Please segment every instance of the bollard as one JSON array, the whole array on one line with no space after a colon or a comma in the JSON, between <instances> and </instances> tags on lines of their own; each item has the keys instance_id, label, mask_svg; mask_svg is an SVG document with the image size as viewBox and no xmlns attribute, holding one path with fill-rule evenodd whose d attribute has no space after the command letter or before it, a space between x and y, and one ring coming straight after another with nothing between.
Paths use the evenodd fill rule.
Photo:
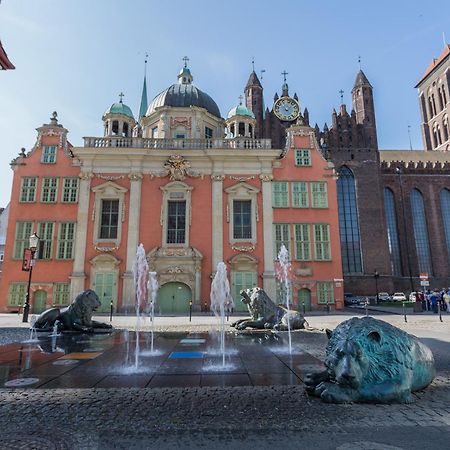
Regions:
<instances>
[{"instance_id":1,"label":"bollard","mask_svg":"<svg viewBox=\"0 0 450 450\"><path fill-rule=\"evenodd\" d=\"M330 307L328 299L326 302L326 309L327 313L330 313Z\"/></svg>"},{"instance_id":2,"label":"bollard","mask_svg":"<svg viewBox=\"0 0 450 450\"><path fill-rule=\"evenodd\" d=\"M368 315L368 301L366 300L364 304L365 306L365 314L367 318Z\"/></svg>"},{"instance_id":3,"label":"bollard","mask_svg":"<svg viewBox=\"0 0 450 450\"><path fill-rule=\"evenodd\" d=\"M404 318L405 323L407 323L407 319L405 306L405 302L402 302L402 306Z\"/></svg>"},{"instance_id":4,"label":"bollard","mask_svg":"<svg viewBox=\"0 0 450 450\"><path fill-rule=\"evenodd\" d=\"M441 307L440 302L439 300L437 304L438 308L438 311L440 322L443 322L441 311Z\"/></svg>"},{"instance_id":5,"label":"bollard","mask_svg":"<svg viewBox=\"0 0 450 450\"><path fill-rule=\"evenodd\" d=\"M110 322L112 322L113 314L113 301L111 298L110 305Z\"/></svg>"},{"instance_id":6,"label":"bollard","mask_svg":"<svg viewBox=\"0 0 450 450\"><path fill-rule=\"evenodd\" d=\"M305 302L303 299L302 304L303 315L307 314L306 313L306 309Z\"/></svg>"},{"instance_id":7,"label":"bollard","mask_svg":"<svg viewBox=\"0 0 450 450\"><path fill-rule=\"evenodd\" d=\"M192 320L192 300L190 300L189 303L189 322L193 321Z\"/></svg>"}]
</instances>

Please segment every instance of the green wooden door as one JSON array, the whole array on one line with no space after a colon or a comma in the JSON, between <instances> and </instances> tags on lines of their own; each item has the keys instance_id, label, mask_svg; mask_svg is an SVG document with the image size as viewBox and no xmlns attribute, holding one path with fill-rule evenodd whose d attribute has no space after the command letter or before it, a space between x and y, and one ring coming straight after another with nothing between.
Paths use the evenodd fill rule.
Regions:
<instances>
[{"instance_id":1,"label":"green wooden door","mask_svg":"<svg viewBox=\"0 0 450 450\"><path fill-rule=\"evenodd\" d=\"M93 285L93 289L97 294L101 302L101 306L96 312L110 312L110 303L113 299L114 309L116 311L116 299L114 294L115 290L114 273L112 272L96 272Z\"/></svg>"},{"instance_id":2,"label":"green wooden door","mask_svg":"<svg viewBox=\"0 0 450 450\"><path fill-rule=\"evenodd\" d=\"M177 282L171 282L164 285L159 289L157 301L155 310L160 314L189 314L189 301L192 300L192 294L190 288L185 284Z\"/></svg>"},{"instance_id":3,"label":"green wooden door","mask_svg":"<svg viewBox=\"0 0 450 450\"><path fill-rule=\"evenodd\" d=\"M35 292L33 297L32 312L38 314L42 313L46 308L47 293L43 290L39 290Z\"/></svg>"},{"instance_id":4,"label":"green wooden door","mask_svg":"<svg viewBox=\"0 0 450 450\"><path fill-rule=\"evenodd\" d=\"M246 289L253 288L256 284L256 273L252 272L232 272L232 288L231 286L233 301L234 299L234 312L248 312L247 305L242 302L241 299L240 291Z\"/></svg>"},{"instance_id":5,"label":"green wooden door","mask_svg":"<svg viewBox=\"0 0 450 450\"><path fill-rule=\"evenodd\" d=\"M300 289L298 292L298 311L302 312L303 310L303 304L304 306L304 310L307 311L311 311L311 293L309 289Z\"/></svg>"}]
</instances>

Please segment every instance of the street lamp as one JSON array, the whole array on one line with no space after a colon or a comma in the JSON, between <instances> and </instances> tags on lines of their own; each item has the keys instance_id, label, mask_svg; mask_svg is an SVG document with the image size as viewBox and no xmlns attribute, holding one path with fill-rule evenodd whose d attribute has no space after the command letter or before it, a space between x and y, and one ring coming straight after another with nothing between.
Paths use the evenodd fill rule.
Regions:
<instances>
[{"instance_id":1,"label":"street lamp","mask_svg":"<svg viewBox=\"0 0 450 450\"><path fill-rule=\"evenodd\" d=\"M378 286L378 282L379 274L377 270L375 268L374 275L375 282L376 296L376 303L378 306L379 302L379 297Z\"/></svg>"},{"instance_id":2,"label":"street lamp","mask_svg":"<svg viewBox=\"0 0 450 450\"><path fill-rule=\"evenodd\" d=\"M399 178L399 183L402 208L403 224L403 231L405 236L407 261L411 292L415 291L414 290L412 275L410 255L410 251L409 247L408 236L406 221L406 216L405 212L404 199L402 181L402 177L401 179L402 172L400 168L396 167L395 171Z\"/></svg>"},{"instance_id":3,"label":"street lamp","mask_svg":"<svg viewBox=\"0 0 450 450\"><path fill-rule=\"evenodd\" d=\"M29 270L28 268L29 273L27 291L25 303L23 310L23 315L22 322L28 322L28 318L30 307L30 289L31 285L32 271L35 261L35 254L38 247L39 240L39 236L34 232L29 238Z\"/></svg>"}]
</instances>

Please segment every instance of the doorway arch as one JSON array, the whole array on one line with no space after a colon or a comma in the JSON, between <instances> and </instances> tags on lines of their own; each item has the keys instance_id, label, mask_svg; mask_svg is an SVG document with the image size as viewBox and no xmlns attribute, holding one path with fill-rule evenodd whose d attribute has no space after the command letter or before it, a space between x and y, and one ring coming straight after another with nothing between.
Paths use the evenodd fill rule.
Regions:
<instances>
[{"instance_id":1,"label":"doorway arch","mask_svg":"<svg viewBox=\"0 0 450 450\"><path fill-rule=\"evenodd\" d=\"M189 313L189 302L192 301L192 292L189 286L180 282L170 282L165 284L159 289L156 307L156 311L160 314L183 314Z\"/></svg>"},{"instance_id":2,"label":"doorway arch","mask_svg":"<svg viewBox=\"0 0 450 450\"><path fill-rule=\"evenodd\" d=\"M44 290L40 289L40 290L35 291L33 296L32 311L33 313L38 314L42 313L46 308L47 296L47 292Z\"/></svg>"},{"instance_id":3,"label":"doorway arch","mask_svg":"<svg viewBox=\"0 0 450 450\"><path fill-rule=\"evenodd\" d=\"M309 289L303 288L299 290L298 291L298 305L297 307L299 311L303 311L303 304L304 306L304 310L307 311L311 311L311 292Z\"/></svg>"}]
</instances>

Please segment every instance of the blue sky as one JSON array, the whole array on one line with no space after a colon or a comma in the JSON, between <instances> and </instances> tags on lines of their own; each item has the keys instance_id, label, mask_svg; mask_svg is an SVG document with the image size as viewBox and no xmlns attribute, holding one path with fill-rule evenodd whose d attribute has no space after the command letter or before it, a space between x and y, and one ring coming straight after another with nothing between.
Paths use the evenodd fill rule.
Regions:
<instances>
[{"instance_id":1,"label":"blue sky","mask_svg":"<svg viewBox=\"0 0 450 450\"><path fill-rule=\"evenodd\" d=\"M414 86L429 64L443 49L443 31L450 38L450 1L436 0L430 4L414 0L379 1L291 0L279 2L267 0L191 1L111 0L2 0L0 7L0 38L10 58L17 67L16 71L0 71L0 207L9 201L12 173L8 164L23 146L29 151L36 139L35 128L47 122L53 110L58 111L60 121L70 131L69 138L73 145L82 145L82 136L102 136L102 112L124 92L124 101L137 114L142 86L144 53L149 52L148 77L149 100L175 81L184 55L189 56L195 84L214 98L224 116L236 104L251 71L251 59L255 58L256 71L264 70L265 105L271 106L275 91L280 91L282 80L281 72L286 69L291 94L297 91L302 107L308 106L312 123L329 124L333 107L338 108L340 101L339 89L344 89L344 102L351 104L350 92L358 69L358 55L362 56L362 67L375 89L375 101L380 149L409 149L408 126L410 124L413 148L422 149L418 101Z\"/></svg>"}]
</instances>

